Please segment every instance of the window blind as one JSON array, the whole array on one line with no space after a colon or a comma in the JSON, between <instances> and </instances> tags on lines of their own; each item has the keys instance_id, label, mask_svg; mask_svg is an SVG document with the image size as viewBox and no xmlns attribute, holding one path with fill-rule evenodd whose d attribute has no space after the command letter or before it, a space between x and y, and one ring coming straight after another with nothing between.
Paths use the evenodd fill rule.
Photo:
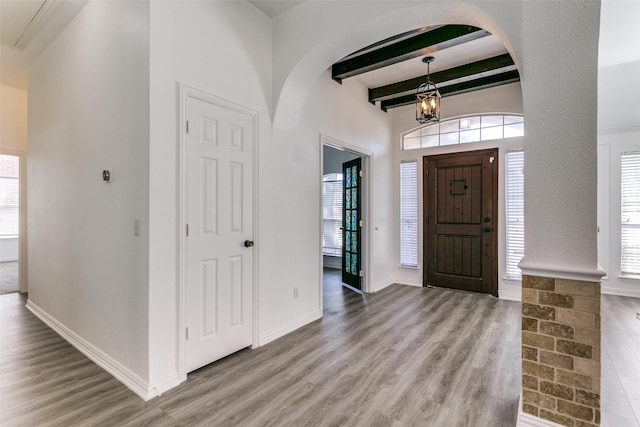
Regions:
<instances>
[{"instance_id":1,"label":"window blind","mask_svg":"<svg viewBox=\"0 0 640 427\"><path fill-rule=\"evenodd\" d=\"M621 155L621 275L640 275L640 152L628 152Z\"/></svg>"},{"instance_id":2,"label":"window blind","mask_svg":"<svg viewBox=\"0 0 640 427\"><path fill-rule=\"evenodd\" d=\"M401 266L418 267L418 186L417 161L401 162L400 169L400 262Z\"/></svg>"},{"instance_id":3,"label":"window blind","mask_svg":"<svg viewBox=\"0 0 640 427\"><path fill-rule=\"evenodd\" d=\"M0 236L17 236L19 233L19 156L1 154L0 157Z\"/></svg>"},{"instance_id":4,"label":"window blind","mask_svg":"<svg viewBox=\"0 0 640 427\"><path fill-rule=\"evenodd\" d=\"M323 255L342 256L342 234L341 230L342 224L342 174L331 173L333 174L328 174L323 177L323 195L322 199L323 209Z\"/></svg>"},{"instance_id":5,"label":"window blind","mask_svg":"<svg viewBox=\"0 0 640 427\"><path fill-rule=\"evenodd\" d=\"M508 151L506 154L506 277L514 279L521 279L522 275L518 265L524 253L524 152L520 150L518 151Z\"/></svg>"}]
</instances>

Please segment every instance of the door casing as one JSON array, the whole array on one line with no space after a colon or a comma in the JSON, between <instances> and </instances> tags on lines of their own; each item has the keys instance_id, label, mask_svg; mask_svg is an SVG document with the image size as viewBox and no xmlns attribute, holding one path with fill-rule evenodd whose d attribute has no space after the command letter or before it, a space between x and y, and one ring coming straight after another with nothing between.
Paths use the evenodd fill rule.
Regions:
<instances>
[{"instance_id":1,"label":"door casing","mask_svg":"<svg viewBox=\"0 0 640 427\"><path fill-rule=\"evenodd\" d=\"M258 201L259 165L258 152L259 115L256 111L178 82L178 121L179 151L179 188L178 192L179 208L177 229L179 246L178 279L178 310L177 317L178 329L177 333L178 351L178 369L179 381L187 380L186 352L186 236L185 229L187 208L186 203L187 191L186 187L187 183L186 132L186 102L188 97L193 97L212 104L252 116L253 120L254 139L253 152L253 224L254 236L259 236L258 225ZM253 249L253 261L254 265L252 281L253 299L253 329L252 348L259 347L258 288L259 240L254 237L256 244Z\"/></svg>"},{"instance_id":2,"label":"door casing","mask_svg":"<svg viewBox=\"0 0 640 427\"><path fill-rule=\"evenodd\" d=\"M373 191L371 163L372 152L363 148L320 133L319 145L320 161L318 182L320 183L319 198L319 241L321 246L322 238L322 190L323 166L324 162L323 153L323 148L325 145L339 150L349 151L362 157L362 169L364 172L362 199L362 212L364 223L362 230L362 237L363 267L364 275L362 284L364 293L372 293L370 275L370 237L371 229L370 225L371 199L370 195ZM319 307L319 313L322 314L323 310L323 262L322 247L319 247L319 287L318 291Z\"/></svg>"}]
</instances>

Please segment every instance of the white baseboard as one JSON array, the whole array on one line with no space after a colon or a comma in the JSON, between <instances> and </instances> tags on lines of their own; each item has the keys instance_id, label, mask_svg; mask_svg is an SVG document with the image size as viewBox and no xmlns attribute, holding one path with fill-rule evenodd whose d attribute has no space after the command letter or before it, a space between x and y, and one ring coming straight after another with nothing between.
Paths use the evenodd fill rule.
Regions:
<instances>
[{"instance_id":1,"label":"white baseboard","mask_svg":"<svg viewBox=\"0 0 640 427\"><path fill-rule=\"evenodd\" d=\"M640 298L640 289L628 289L602 286L601 291L602 294L630 297Z\"/></svg>"},{"instance_id":2,"label":"white baseboard","mask_svg":"<svg viewBox=\"0 0 640 427\"><path fill-rule=\"evenodd\" d=\"M283 336L322 317L322 313L317 310L292 321L284 325L266 333L260 336L259 341L259 345L262 346Z\"/></svg>"},{"instance_id":3,"label":"white baseboard","mask_svg":"<svg viewBox=\"0 0 640 427\"><path fill-rule=\"evenodd\" d=\"M154 397L160 396L163 393L177 386L182 382L179 377L178 372L170 375L165 378L150 384L148 389L150 390L148 394L151 396L148 400Z\"/></svg>"},{"instance_id":4,"label":"white baseboard","mask_svg":"<svg viewBox=\"0 0 640 427\"><path fill-rule=\"evenodd\" d=\"M554 422L537 417L523 412L522 409L522 395L520 395L518 416L516 426L519 427L563 427L563 426Z\"/></svg>"},{"instance_id":5,"label":"white baseboard","mask_svg":"<svg viewBox=\"0 0 640 427\"><path fill-rule=\"evenodd\" d=\"M164 381L152 387L135 373L69 329L39 307L28 298L26 307L37 317L69 343L95 363L121 382L144 400L147 401L157 396L162 392L168 390L168 386L174 382ZM175 377L177 380L177 373Z\"/></svg>"},{"instance_id":6,"label":"white baseboard","mask_svg":"<svg viewBox=\"0 0 640 427\"><path fill-rule=\"evenodd\" d=\"M536 417L532 415L523 412L519 412L518 416L517 427L563 427L563 426L554 422Z\"/></svg>"},{"instance_id":7,"label":"white baseboard","mask_svg":"<svg viewBox=\"0 0 640 427\"><path fill-rule=\"evenodd\" d=\"M522 294L521 287L513 286L505 286L501 288L499 287L498 293L499 299L521 302L522 298Z\"/></svg>"}]
</instances>

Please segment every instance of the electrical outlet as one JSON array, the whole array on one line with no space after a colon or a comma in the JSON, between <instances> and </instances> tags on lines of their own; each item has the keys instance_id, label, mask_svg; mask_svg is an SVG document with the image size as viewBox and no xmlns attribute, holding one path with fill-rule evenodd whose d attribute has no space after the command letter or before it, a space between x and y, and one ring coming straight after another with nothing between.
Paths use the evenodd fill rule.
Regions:
<instances>
[{"instance_id":1,"label":"electrical outlet","mask_svg":"<svg viewBox=\"0 0 640 427\"><path fill-rule=\"evenodd\" d=\"M298 298L299 292L298 294L299 289L298 287L294 287L293 290L293 298L296 299Z\"/></svg>"}]
</instances>

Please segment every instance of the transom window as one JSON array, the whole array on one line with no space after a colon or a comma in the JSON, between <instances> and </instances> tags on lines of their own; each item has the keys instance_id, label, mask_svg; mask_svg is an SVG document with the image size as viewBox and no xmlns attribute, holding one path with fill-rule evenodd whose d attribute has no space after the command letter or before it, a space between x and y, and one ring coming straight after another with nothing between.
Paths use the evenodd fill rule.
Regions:
<instances>
[{"instance_id":1,"label":"transom window","mask_svg":"<svg viewBox=\"0 0 640 427\"><path fill-rule=\"evenodd\" d=\"M407 150L460 144L522 136L524 135L524 117L520 115L493 114L489 115L470 116L455 118L424 126L406 133L402 137L402 150Z\"/></svg>"}]
</instances>

